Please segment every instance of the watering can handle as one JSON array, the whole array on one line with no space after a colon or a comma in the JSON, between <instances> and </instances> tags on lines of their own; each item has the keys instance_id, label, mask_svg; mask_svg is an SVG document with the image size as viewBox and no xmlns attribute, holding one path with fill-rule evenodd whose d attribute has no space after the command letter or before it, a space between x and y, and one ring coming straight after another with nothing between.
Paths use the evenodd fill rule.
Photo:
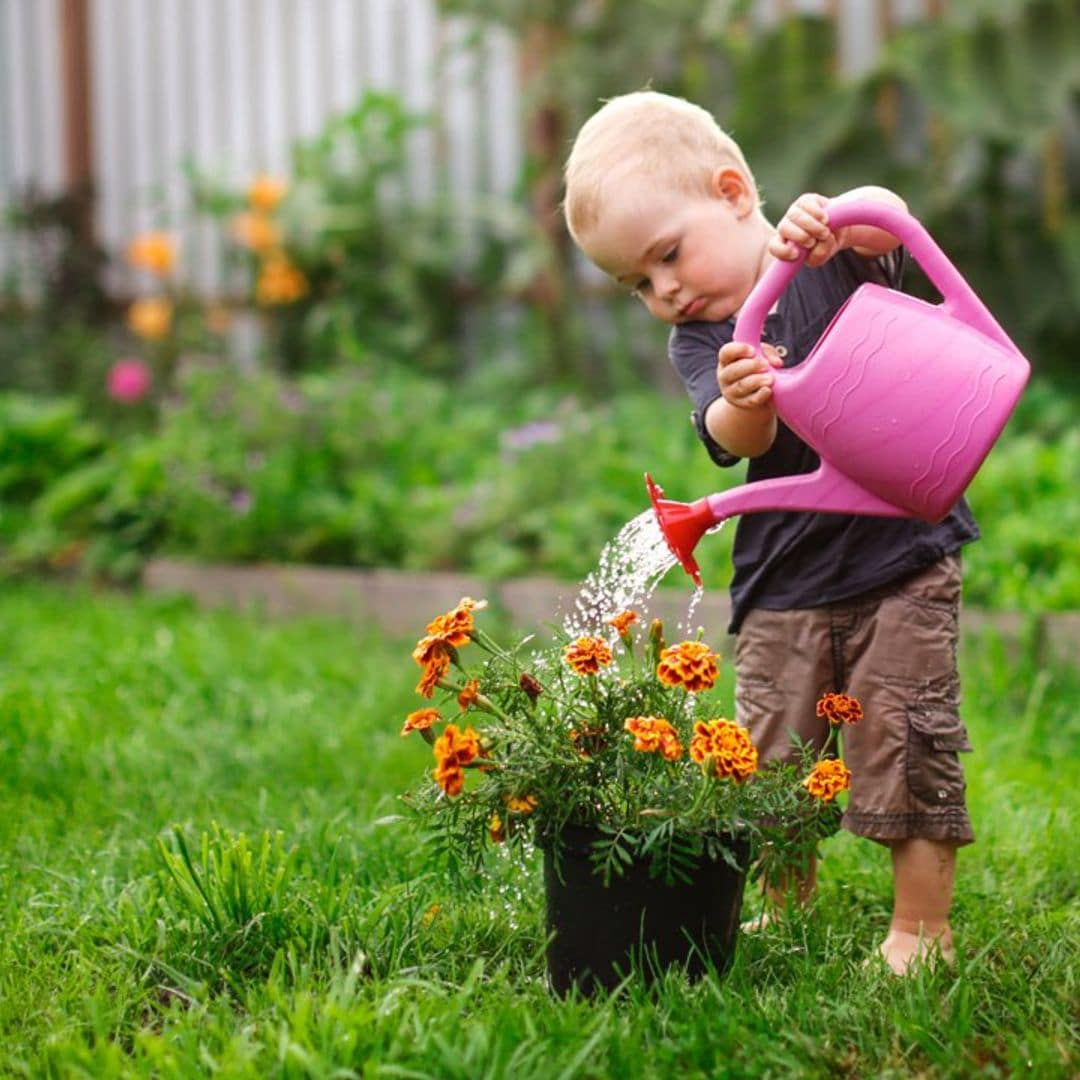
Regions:
<instances>
[{"instance_id":1,"label":"watering can handle","mask_svg":"<svg viewBox=\"0 0 1080 1080\"><path fill-rule=\"evenodd\" d=\"M876 226L895 236L905 245L943 297L942 308L946 313L967 323L1012 351L1016 348L965 280L920 222L909 214L893 206L879 201L834 199L827 203L828 223L835 229L857 224ZM734 330L734 341L752 344L758 352L766 316L805 261L807 251L801 250L797 260L776 260L759 280L739 313Z\"/></svg>"}]
</instances>

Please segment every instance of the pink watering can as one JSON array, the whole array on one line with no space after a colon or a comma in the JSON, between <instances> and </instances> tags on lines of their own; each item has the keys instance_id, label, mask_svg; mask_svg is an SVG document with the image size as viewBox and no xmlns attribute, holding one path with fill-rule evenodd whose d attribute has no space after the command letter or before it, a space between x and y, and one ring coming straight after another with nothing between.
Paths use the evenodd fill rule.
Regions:
<instances>
[{"instance_id":1,"label":"pink watering can","mask_svg":"<svg viewBox=\"0 0 1080 1080\"><path fill-rule=\"evenodd\" d=\"M882 203L852 200L828 203L829 223L834 228L860 223L879 227L901 239L944 298L937 306L875 284L862 284L843 305L805 360L793 368L774 370L773 399L779 418L820 456L820 467L812 473L764 480L707 496L689 504L665 499L661 488L646 474L646 482L663 535L684 569L701 585L700 570L692 553L704 532L738 513L784 510L915 517L934 523L944 517L963 493L1005 425L1028 379L1029 364L921 224L908 214ZM759 354L765 317L803 262L776 260L758 282L738 316L733 340L753 344Z\"/></svg>"}]
</instances>

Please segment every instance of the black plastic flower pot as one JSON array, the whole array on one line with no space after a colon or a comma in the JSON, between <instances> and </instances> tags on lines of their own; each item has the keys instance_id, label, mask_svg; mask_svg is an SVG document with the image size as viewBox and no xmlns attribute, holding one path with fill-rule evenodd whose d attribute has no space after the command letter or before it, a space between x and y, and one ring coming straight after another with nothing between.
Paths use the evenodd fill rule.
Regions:
<instances>
[{"instance_id":1,"label":"black plastic flower pot","mask_svg":"<svg viewBox=\"0 0 1080 1080\"><path fill-rule=\"evenodd\" d=\"M559 844L543 841L548 943L547 964L550 985L555 994L566 995L575 987L585 995L614 988L634 969L649 983L674 966L681 966L691 978L698 978L711 968L722 974L731 965L736 941L750 848L744 838L721 837L741 869L736 870L721 858L703 858L689 872L690 881L666 883L663 877L651 877L648 857L635 861L606 884L593 865L593 843L603 835L598 830L570 825L561 832Z\"/></svg>"}]
</instances>

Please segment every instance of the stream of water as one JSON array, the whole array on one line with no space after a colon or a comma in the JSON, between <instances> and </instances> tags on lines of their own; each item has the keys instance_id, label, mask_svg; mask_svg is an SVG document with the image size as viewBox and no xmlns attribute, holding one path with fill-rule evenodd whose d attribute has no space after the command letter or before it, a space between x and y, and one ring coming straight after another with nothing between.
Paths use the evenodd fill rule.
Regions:
<instances>
[{"instance_id":1,"label":"stream of water","mask_svg":"<svg viewBox=\"0 0 1080 1080\"><path fill-rule=\"evenodd\" d=\"M648 603L659 583L678 562L664 538L653 509L649 508L628 522L601 551L596 568L585 579L574 602L574 608L563 619L563 630L572 639L584 636L615 637L615 632L606 622L624 610L635 610L648 626ZM703 594L702 587L692 587L686 615L676 626L687 638L697 635L692 621Z\"/></svg>"}]
</instances>

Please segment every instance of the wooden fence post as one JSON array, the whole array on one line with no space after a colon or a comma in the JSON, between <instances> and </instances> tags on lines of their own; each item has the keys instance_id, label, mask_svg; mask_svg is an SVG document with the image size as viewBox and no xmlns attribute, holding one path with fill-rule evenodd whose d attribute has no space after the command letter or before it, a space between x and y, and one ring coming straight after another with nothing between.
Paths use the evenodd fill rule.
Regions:
<instances>
[{"instance_id":1,"label":"wooden fence post","mask_svg":"<svg viewBox=\"0 0 1080 1080\"><path fill-rule=\"evenodd\" d=\"M93 187L93 142L91 96L91 65L87 0L60 0L61 73L63 97L64 149L65 184L78 206L78 228L81 240L86 244L93 244L95 238Z\"/></svg>"}]
</instances>

